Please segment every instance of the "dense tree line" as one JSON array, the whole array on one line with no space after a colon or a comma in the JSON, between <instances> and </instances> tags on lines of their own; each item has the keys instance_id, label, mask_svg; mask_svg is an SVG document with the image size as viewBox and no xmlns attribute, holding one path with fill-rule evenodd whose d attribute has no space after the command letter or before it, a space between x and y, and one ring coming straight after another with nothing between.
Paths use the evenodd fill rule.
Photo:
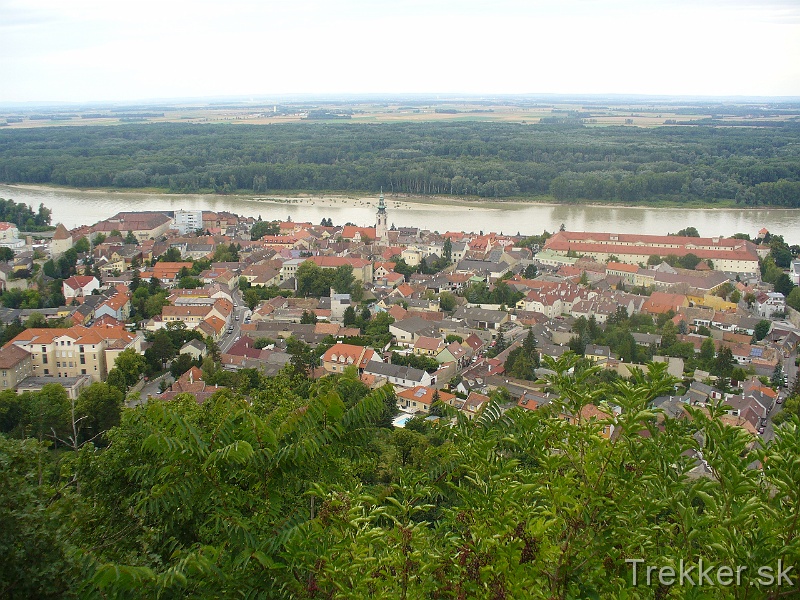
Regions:
<instances>
[{"instance_id":1,"label":"dense tree line","mask_svg":"<svg viewBox=\"0 0 800 600\"><path fill-rule=\"evenodd\" d=\"M17 225L20 230L27 231L40 231L46 229L50 229L51 217L51 210L40 204L36 213L31 207L23 203L17 203L12 200L8 200L0 198L0 221L13 223Z\"/></svg>"},{"instance_id":2,"label":"dense tree line","mask_svg":"<svg viewBox=\"0 0 800 600\"><path fill-rule=\"evenodd\" d=\"M644 128L618 127L590 128L579 124L427 123L345 124L300 123L263 126L164 124L23 129L0 131L0 181L12 183L49 183L78 187L161 188L176 192L214 191L219 193L306 190L362 191L383 188L391 193L468 195L490 198L551 196L565 202L581 200L644 203L656 201L735 202L742 205L800 206L800 128L792 125L776 128L668 127Z\"/></svg>"}]
</instances>

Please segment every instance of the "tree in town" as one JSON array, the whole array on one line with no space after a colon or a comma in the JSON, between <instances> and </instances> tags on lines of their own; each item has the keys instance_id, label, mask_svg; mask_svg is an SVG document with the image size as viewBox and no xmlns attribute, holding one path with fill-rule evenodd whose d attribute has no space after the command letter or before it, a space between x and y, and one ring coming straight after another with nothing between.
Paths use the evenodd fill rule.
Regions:
<instances>
[{"instance_id":1,"label":"tree in town","mask_svg":"<svg viewBox=\"0 0 800 600\"><path fill-rule=\"evenodd\" d=\"M345 310L343 316L343 325L346 327L350 327L356 323L356 314L354 309L352 305L349 305Z\"/></svg>"},{"instance_id":2,"label":"tree in town","mask_svg":"<svg viewBox=\"0 0 800 600\"><path fill-rule=\"evenodd\" d=\"M317 317L315 312L313 311L304 310L301 315L300 324L313 324L317 323Z\"/></svg>"},{"instance_id":3,"label":"tree in town","mask_svg":"<svg viewBox=\"0 0 800 600\"><path fill-rule=\"evenodd\" d=\"M715 375L722 378L730 378L731 374L736 362L731 350L728 346L724 346L719 349L711 371Z\"/></svg>"},{"instance_id":4,"label":"tree in town","mask_svg":"<svg viewBox=\"0 0 800 600\"><path fill-rule=\"evenodd\" d=\"M119 387L123 394L127 393L128 389L137 383L145 371L146 361L142 355L132 348L124 349L117 357L112 369L109 373L109 378L116 379L116 376L112 378L112 373L119 372L118 387L121 383L125 388Z\"/></svg>"},{"instance_id":5,"label":"tree in town","mask_svg":"<svg viewBox=\"0 0 800 600\"><path fill-rule=\"evenodd\" d=\"M760 341L764 339L767 335L771 327L771 321L765 319L761 319L756 325L754 329L754 334L756 341Z\"/></svg>"},{"instance_id":6,"label":"tree in town","mask_svg":"<svg viewBox=\"0 0 800 600\"><path fill-rule=\"evenodd\" d=\"M243 300L245 304L251 311L255 309L261 302L261 298L259 292L254 288L249 288L244 291L243 296Z\"/></svg>"},{"instance_id":7,"label":"tree in town","mask_svg":"<svg viewBox=\"0 0 800 600\"><path fill-rule=\"evenodd\" d=\"M439 305L441 310L446 312L450 312L456 309L457 304L455 295L452 292L444 291L439 294Z\"/></svg>"}]
</instances>

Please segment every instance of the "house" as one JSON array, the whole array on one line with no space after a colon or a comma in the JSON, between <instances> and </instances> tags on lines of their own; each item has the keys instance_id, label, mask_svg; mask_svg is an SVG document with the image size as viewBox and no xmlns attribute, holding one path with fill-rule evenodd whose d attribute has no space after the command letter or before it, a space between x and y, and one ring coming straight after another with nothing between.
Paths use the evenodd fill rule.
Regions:
<instances>
[{"instance_id":1,"label":"house","mask_svg":"<svg viewBox=\"0 0 800 600\"><path fill-rule=\"evenodd\" d=\"M91 294L100 288L100 282L93 276L73 276L64 280L62 286L62 292L68 304L70 300L77 298L82 298Z\"/></svg>"},{"instance_id":2,"label":"house","mask_svg":"<svg viewBox=\"0 0 800 600\"><path fill-rule=\"evenodd\" d=\"M479 308L475 307L471 308L459 307L452 318L465 321L469 327L481 329L498 330L504 323L508 322L510 318L508 313L504 311Z\"/></svg>"},{"instance_id":3,"label":"house","mask_svg":"<svg viewBox=\"0 0 800 600\"><path fill-rule=\"evenodd\" d=\"M200 272L199 279L205 284L210 284L219 283L229 288L234 288L238 282L238 276L231 270L224 268L213 268Z\"/></svg>"},{"instance_id":4,"label":"house","mask_svg":"<svg viewBox=\"0 0 800 600\"><path fill-rule=\"evenodd\" d=\"M193 339L185 343L179 350L179 354L188 354L195 360L203 359L207 354L208 351L205 343L197 339Z\"/></svg>"},{"instance_id":5,"label":"house","mask_svg":"<svg viewBox=\"0 0 800 600\"><path fill-rule=\"evenodd\" d=\"M162 309L162 320L166 323L182 321L188 329L194 329L210 314L210 307L205 305L183 305L181 306L164 306Z\"/></svg>"},{"instance_id":6,"label":"house","mask_svg":"<svg viewBox=\"0 0 800 600\"><path fill-rule=\"evenodd\" d=\"M756 297L755 306L756 313L761 317L768 319L772 318L775 314L784 314L786 311L785 295L779 292L762 292Z\"/></svg>"},{"instance_id":7,"label":"house","mask_svg":"<svg viewBox=\"0 0 800 600\"><path fill-rule=\"evenodd\" d=\"M414 386L416 387L404 389L396 393L398 407L404 410L409 411L430 412L430 408L434 401L434 397L437 392L435 388L423 386ZM449 404L457 397L447 392L442 391L438 391L439 401Z\"/></svg>"},{"instance_id":8,"label":"house","mask_svg":"<svg viewBox=\"0 0 800 600\"><path fill-rule=\"evenodd\" d=\"M550 392L544 392L536 390L524 390L517 402L517 406L526 410L537 410L541 407L549 404L559 396Z\"/></svg>"},{"instance_id":9,"label":"house","mask_svg":"<svg viewBox=\"0 0 800 600\"><path fill-rule=\"evenodd\" d=\"M688 297L682 294L672 294L664 292L653 292L642 306L642 312L653 315L663 314L672 311L677 313L681 310L689 307Z\"/></svg>"},{"instance_id":10,"label":"house","mask_svg":"<svg viewBox=\"0 0 800 600\"><path fill-rule=\"evenodd\" d=\"M429 387L436 383L433 377L425 371L405 366L388 363L377 362L374 359L365 366L364 373L385 379L393 385L404 388L411 388L417 386L424 386Z\"/></svg>"},{"instance_id":11,"label":"house","mask_svg":"<svg viewBox=\"0 0 800 600\"><path fill-rule=\"evenodd\" d=\"M458 398L451 400L450 404L471 419L477 416L490 402L490 398L487 396L471 390L466 400L462 400Z\"/></svg>"},{"instance_id":12,"label":"house","mask_svg":"<svg viewBox=\"0 0 800 600\"><path fill-rule=\"evenodd\" d=\"M591 344L587 344L584 354L587 359L595 363L600 362L605 362L611 359L611 347Z\"/></svg>"},{"instance_id":13,"label":"house","mask_svg":"<svg viewBox=\"0 0 800 600\"><path fill-rule=\"evenodd\" d=\"M360 374L363 372L371 361L379 364L383 361L378 354L372 349L367 347L341 343L337 343L327 350L321 358L323 367L326 373L342 373L348 366L352 366L356 367Z\"/></svg>"},{"instance_id":14,"label":"house","mask_svg":"<svg viewBox=\"0 0 800 600\"><path fill-rule=\"evenodd\" d=\"M413 353L419 355L433 357L437 356L445 347L445 343L441 338L437 338L424 336L421 336L414 342Z\"/></svg>"},{"instance_id":15,"label":"house","mask_svg":"<svg viewBox=\"0 0 800 600\"><path fill-rule=\"evenodd\" d=\"M196 328L198 332L207 337L210 337L216 341L219 341L223 335L227 326L227 322L213 314L210 314L197 324Z\"/></svg>"},{"instance_id":16,"label":"house","mask_svg":"<svg viewBox=\"0 0 800 600\"><path fill-rule=\"evenodd\" d=\"M691 405L704 405L713 400L718 400L723 398L722 392L704 383L697 381L692 381L687 392Z\"/></svg>"},{"instance_id":17,"label":"house","mask_svg":"<svg viewBox=\"0 0 800 600\"><path fill-rule=\"evenodd\" d=\"M246 267L242 272L242 277L245 277L252 287L268 287L280 284L280 271L273 266L265 264L258 264Z\"/></svg>"},{"instance_id":18,"label":"house","mask_svg":"<svg viewBox=\"0 0 800 600\"><path fill-rule=\"evenodd\" d=\"M336 269L342 266L350 266L355 280L363 284L371 282L373 278L373 263L367 259L345 257L329 256L315 256L308 259L321 268L326 269Z\"/></svg>"},{"instance_id":19,"label":"house","mask_svg":"<svg viewBox=\"0 0 800 600\"><path fill-rule=\"evenodd\" d=\"M330 301L330 320L333 321L339 322L343 321L346 309L351 306L351 298L350 294L339 294L331 290Z\"/></svg>"},{"instance_id":20,"label":"house","mask_svg":"<svg viewBox=\"0 0 800 600\"><path fill-rule=\"evenodd\" d=\"M105 316L109 316L119 321L125 321L130 317L131 311L131 294L125 286L119 286L111 297L103 301L95 308L94 315L96 319Z\"/></svg>"},{"instance_id":21,"label":"house","mask_svg":"<svg viewBox=\"0 0 800 600\"><path fill-rule=\"evenodd\" d=\"M178 278L178 276L182 269L192 269L193 263L189 262L166 262L158 261L152 268L151 276L154 277L164 284L173 284Z\"/></svg>"},{"instance_id":22,"label":"house","mask_svg":"<svg viewBox=\"0 0 800 600\"><path fill-rule=\"evenodd\" d=\"M202 379L203 375L201 370L197 367L193 366L173 383L169 391L165 392L158 397L165 400L173 400L178 394L187 393L193 395L198 403L202 403L218 390L216 386L212 387L207 385Z\"/></svg>"},{"instance_id":23,"label":"house","mask_svg":"<svg viewBox=\"0 0 800 600\"><path fill-rule=\"evenodd\" d=\"M398 321L389 325L389 332L393 335L396 340L397 344L409 347L412 347L421 336L435 337L435 328L428 320L415 316Z\"/></svg>"},{"instance_id":24,"label":"house","mask_svg":"<svg viewBox=\"0 0 800 600\"><path fill-rule=\"evenodd\" d=\"M458 367L463 367L472 355L472 351L457 341L453 341L442 349L436 356L436 360L441 364L452 362L456 363Z\"/></svg>"}]
</instances>

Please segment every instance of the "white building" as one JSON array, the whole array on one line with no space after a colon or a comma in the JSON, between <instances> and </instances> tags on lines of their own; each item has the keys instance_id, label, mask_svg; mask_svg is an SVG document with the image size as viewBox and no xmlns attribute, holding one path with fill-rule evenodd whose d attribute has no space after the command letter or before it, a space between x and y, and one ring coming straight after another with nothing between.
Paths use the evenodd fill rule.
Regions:
<instances>
[{"instance_id":1,"label":"white building","mask_svg":"<svg viewBox=\"0 0 800 600\"><path fill-rule=\"evenodd\" d=\"M758 316L766 318L772 318L773 315L777 313L785 313L786 309L785 297L784 294L777 292L760 293L756 299L755 306Z\"/></svg>"},{"instance_id":2,"label":"white building","mask_svg":"<svg viewBox=\"0 0 800 600\"><path fill-rule=\"evenodd\" d=\"M176 210L174 219L175 225L181 235L185 235L203 229L203 218L201 210Z\"/></svg>"},{"instance_id":3,"label":"white building","mask_svg":"<svg viewBox=\"0 0 800 600\"><path fill-rule=\"evenodd\" d=\"M789 274L792 281L795 285L800 285L800 260L793 260L790 266L790 270Z\"/></svg>"},{"instance_id":4,"label":"white building","mask_svg":"<svg viewBox=\"0 0 800 600\"><path fill-rule=\"evenodd\" d=\"M15 249L15 250L21 248L25 245L25 241L19 238L19 230L15 224L6 222L0 222L0 246Z\"/></svg>"}]
</instances>

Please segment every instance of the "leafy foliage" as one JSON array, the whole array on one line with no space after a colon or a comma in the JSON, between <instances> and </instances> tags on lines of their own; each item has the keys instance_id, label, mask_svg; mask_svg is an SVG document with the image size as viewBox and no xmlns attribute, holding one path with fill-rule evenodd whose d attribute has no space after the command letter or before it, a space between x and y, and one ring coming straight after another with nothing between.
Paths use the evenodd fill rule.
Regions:
<instances>
[{"instance_id":1,"label":"leafy foliage","mask_svg":"<svg viewBox=\"0 0 800 600\"><path fill-rule=\"evenodd\" d=\"M549 195L565 203L582 199L607 202L695 201L710 202L729 200L745 206L770 205L796 207L800 201L796 126L763 121L760 127L716 127L713 119L705 126L675 128L585 127L574 117L562 123L531 125L481 122L354 124L277 124L268 128L244 125L233 129L220 125L162 124L105 127L10 129L0 132L0 180L7 182L68 185L76 187L154 187L179 192L265 192L269 190L366 190L382 186L396 193L470 195L490 198ZM207 149L201 156L195 151L198 147Z\"/></svg>"}]
</instances>

